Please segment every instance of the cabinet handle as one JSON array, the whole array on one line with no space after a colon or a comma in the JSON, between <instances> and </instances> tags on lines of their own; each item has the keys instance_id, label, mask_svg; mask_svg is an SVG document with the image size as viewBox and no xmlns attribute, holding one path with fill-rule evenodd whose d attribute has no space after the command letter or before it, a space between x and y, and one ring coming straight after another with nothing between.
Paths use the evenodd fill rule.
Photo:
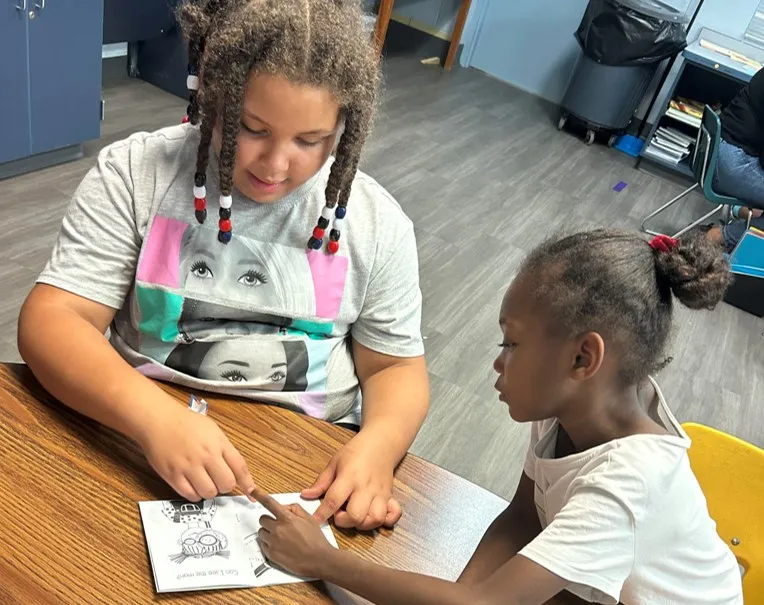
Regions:
<instances>
[{"instance_id":1,"label":"cabinet handle","mask_svg":"<svg viewBox=\"0 0 764 605\"><path fill-rule=\"evenodd\" d=\"M39 0L39 2L35 2L35 9L36 9L40 11L44 10L46 6L46 0Z\"/></svg>"},{"instance_id":2,"label":"cabinet handle","mask_svg":"<svg viewBox=\"0 0 764 605\"><path fill-rule=\"evenodd\" d=\"M21 4L20 5L16 5L15 8L23 12L26 12L27 8L27 0L21 0Z\"/></svg>"}]
</instances>

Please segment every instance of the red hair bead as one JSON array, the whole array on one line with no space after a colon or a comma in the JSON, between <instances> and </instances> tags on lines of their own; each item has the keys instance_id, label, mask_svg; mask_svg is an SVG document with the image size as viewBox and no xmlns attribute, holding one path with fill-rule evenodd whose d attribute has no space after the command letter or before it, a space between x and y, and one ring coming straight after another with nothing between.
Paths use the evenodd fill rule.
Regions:
<instances>
[{"instance_id":1,"label":"red hair bead","mask_svg":"<svg viewBox=\"0 0 764 605\"><path fill-rule=\"evenodd\" d=\"M314 237L319 240L323 238L325 234L325 230L319 227L315 227L313 231L313 237Z\"/></svg>"},{"instance_id":2,"label":"red hair bead","mask_svg":"<svg viewBox=\"0 0 764 605\"><path fill-rule=\"evenodd\" d=\"M339 248L339 242L337 241L330 241L327 246L328 251L332 254L336 254L338 252Z\"/></svg>"},{"instance_id":3,"label":"red hair bead","mask_svg":"<svg viewBox=\"0 0 764 605\"><path fill-rule=\"evenodd\" d=\"M232 227L231 228L231 223L230 219L221 219L219 222L219 229L222 231L226 232L230 232Z\"/></svg>"},{"instance_id":4,"label":"red hair bead","mask_svg":"<svg viewBox=\"0 0 764 605\"><path fill-rule=\"evenodd\" d=\"M204 198L194 198L194 202L195 210L200 211L205 210L206 208L206 199Z\"/></svg>"},{"instance_id":5,"label":"red hair bead","mask_svg":"<svg viewBox=\"0 0 764 605\"><path fill-rule=\"evenodd\" d=\"M188 123L189 121L189 116L187 115L185 115L182 119L181 123L184 124Z\"/></svg>"}]
</instances>

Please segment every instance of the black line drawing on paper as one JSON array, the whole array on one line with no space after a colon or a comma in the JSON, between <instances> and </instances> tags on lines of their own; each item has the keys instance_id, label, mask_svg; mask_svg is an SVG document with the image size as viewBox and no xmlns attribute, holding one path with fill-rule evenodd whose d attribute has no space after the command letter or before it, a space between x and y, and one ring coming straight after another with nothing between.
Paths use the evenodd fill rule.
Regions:
<instances>
[{"instance_id":1,"label":"black line drawing on paper","mask_svg":"<svg viewBox=\"0 0 764 605\"><path fill-rule=\"evenodd\" d=\"M204 501L200 503L191 503L184 500L173 500L162 502L162 513L173 523L187 526L178 540L181 551L169 557L174 563L181 564L188 558L202 559L217 556L228 558L231 553L227 550L228 544L228 538L224 533L212 528L211 523L217 509L214 499Z\"/></svg>"},{"instance_id":2,"label":"black line drawing on paper","mask_svg":"<svg viewBox=\"0 0 764 605\"><path fill-rule=\"evenodd\" d=\"M271 568L268 564L267 562L263 562L254 569L255 576L259 578L262 575ZM253 566L254 568L254 563Z\"/></svg>"},{"instance_id":3,"label":"black line drawing on paper","mask_svg":"<svg viewBox=\"0 0 764 605\"><path fill-rule=\"evenodd\" d=\"M258 550L259 554L249 558L250 563L254 571L256 577L258 578L272 568L260 549L257 538L258 532L254 532L244 537L244 544L248 546L254 542Z\"/></svg>"}]
</instances>

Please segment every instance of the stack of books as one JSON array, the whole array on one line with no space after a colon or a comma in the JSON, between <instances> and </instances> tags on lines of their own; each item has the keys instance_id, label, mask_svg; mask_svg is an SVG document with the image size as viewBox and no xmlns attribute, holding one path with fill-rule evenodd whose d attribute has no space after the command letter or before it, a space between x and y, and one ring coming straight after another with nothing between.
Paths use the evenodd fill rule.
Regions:
<instances>
[{"instance_id":1,"label":"stack of books","mask_svg":"<svg viewBox=\"0 0 764 605\"><path fill-rule=\"evenodd\" d=\"M647 155L660 158L672 164L677 164L689 156L692 148L695 142L695 139L674 128L670 127L660 126L653 136L647 149Z\"/></svg>"},{"instance_id":2,"label":"stack of books","mask_svg":"<svg viewBox=\"0 0 764 605\"><path fill-rule=\"evenodd\" d=\"M666 115L677 120L696 128L700 127L702 117L704 109L704 104L688 99L682 97L678 97L671 100Z\"/></svg>"}]
</instances>

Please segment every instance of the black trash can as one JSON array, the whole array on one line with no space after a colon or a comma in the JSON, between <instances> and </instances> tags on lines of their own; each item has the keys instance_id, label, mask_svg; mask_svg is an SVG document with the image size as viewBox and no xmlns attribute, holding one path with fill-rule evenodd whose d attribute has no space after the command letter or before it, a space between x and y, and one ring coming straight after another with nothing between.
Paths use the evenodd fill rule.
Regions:
<instances>
[{"instance_id":1,"label":"black trash can","mask_svg":"<svg viewBox=\"0 0 764 605\"><path fill-rule=\"evenodd\" d=\"M587 144L593 143L597 132L609 133L612 139L627 128L645 92L657 69L659 63L628 66L614 66L598 63L584 54L580 57L571 80L561 104L561 114L558 128L563 128L571 116L581 122L587 130L586 140Z\"/></svg>"},{"instance_id":2,"label":"black trash can","mask_svg":"<svg viewBox=\"0 0 764 605\"><path fill-rule=\"evenodd\" d=\"M610 135L609 143L613 143L616 136L626 130L661 61L686 47L686 28L689 14L663 6L664 14L657 9L654 0L590 0L576 36L583 52L577 64L561 104L561 111L558 128L563 129L571 116L582 123L586 130L586 144L592 144L598 131Z\"/></svg>"}]
</instances>

